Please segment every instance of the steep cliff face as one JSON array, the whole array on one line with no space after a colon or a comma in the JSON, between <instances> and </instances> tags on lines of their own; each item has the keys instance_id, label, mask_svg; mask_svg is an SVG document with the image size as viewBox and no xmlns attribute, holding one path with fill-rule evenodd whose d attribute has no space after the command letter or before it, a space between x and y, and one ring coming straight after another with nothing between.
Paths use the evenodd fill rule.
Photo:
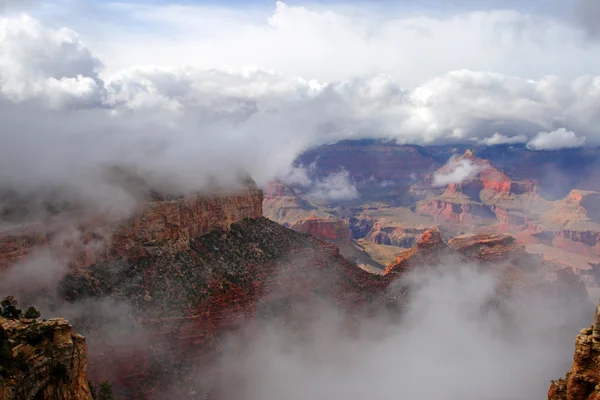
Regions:
<instances>
[{"instance_id":1,"label":"steep cliff face","mask_svg":"<svg viewBox=\"0 0 600 400\"><path fill-rule=\"evenodd\" d=\"M295 223L290 226L291 229L301 233L312 235L316 238L338 244L349 244L351 240L351 233L349 225L345 221L334 218L328 218L324 219L313 216L312 217Z\"/></svg>"},{"instance_id":2,"label":"steep cliff face","mask_svg":"<svg viewBox=\"0 0 600 400\"><path fill-rule=\"evenodd\" d=\"M552 206L543 216L540 228L553 235L552 246L577 253L600 255L600 193L596 192L579 190L573 190L564 199L554 202Z\"/></svg>"},{"instance_id":3,"label":"steep cliff face","mask_svg":"<svg viewBox=\"0 0 600 400\"><path fill-rule=\"evenodd\" d=\"M595 316L592 326L581 330L575 341L575 351L572 366L570 370L565 377L552 382L548 394L548 400L596 400L600 399L600 305L597 305Z\"/></svg>"},{"instance_id":4,"label":"steep cliff face","mask_svg":"<svg viewBox=\"0 0 600 400\"><path fill-rule=\"evenodd\" d=\"M414 246L418 242L421 235L434 224L430 218L416 214L407 208L399 207L371 207L358 213L349 220L353 238L381 245L387 245L408 248Z\"/></svg>"},{"instance_id":5,"label":"steep cliff face","mask_svg":"<svg viewBox=\"0 0 600 400\"><path fill-rule=\"evenodd\" d=\"M314 216L318 218L326 218L330 216L305 198L289 185L277 181L271 183L264 188L263 215L268 218L285 226L290 226L297 223Z\"/></svg>"},{"instance_id":6,"label":"steep cliff face","mask_svg":"<svg viewBox=\"0 0 600 400\"><path fill-rule=\"evenodd\" d=\"M420 202L417 206L417 212L451 223L464 223L480 225L499 223L507 226L520 227L527 223L526 213L539 199L535 182L531 181L518 181L514 180L493 166L489 161L477 157L468 149L462 156L451 160L448 164L438 169L425 180L431 184L435 184L437 177L452 177L462 168L471 172L461 183L450 182L442 194L431 199Z\"/></svg>"},{"instance_id":7,"label":"steep cliff face","mask_svg":"<svg viewBox=\"0 0 600 400\"><path fill-rule=\"evenodd\" d=\"M60 214L47 221L14 228L6 226L0 234L0 269L4 269L29 255L35 249L46 248L59 258L78 267L88 265L106 260L124 257L139 257L161 253L175 254L188 248L192 238L205 234L214 229L229 229L232 223L238 222L246 218L257 218L262 216L262 192L250 184L245 192L231 194L204 196L187 196L172 200L159 200L142 205L131 218L115 222L107 221L101 216L85 216L69 214Z\"/></svg>"},{"instance_id":8,"label":"steep cliff face","mask_svg":"<svg viewBox=\"0 0 600 400\"><path fill-rule=\"evenodd\" d=\"M138 334L135 345L124 349L98 335L103 320L85 318L73 322L85 327L90 346L90 376L97 381L109 380L115 384L127 398L152 398L163 388L174 382L194 383L185 380L192 370L205 368L220 351L228 332L246 329L258 318L279 318L294 314L294 309L316 295L348 313L382 311L389 304L396 304L383 289L390 283L386 278L366 273L341 257L336 247L304 234L297 233L265 218L260 218L232 224L230 231L218 230L191 240L190 248L177 254L165 254L99 263L83 269L67 277L60 286L65 298L76 304L83 301L109 299L128 305L131 311L121 325L130 330L132 336ZM188 398L187 393L181 393L178 398Z\"/></svg>"},{"instance_id":9,"label":"steep cliff face","mask_svg":"<svg viewBox=\"0 0 600 400\"><path fill-rule=\"evenodd\" d=\"M503 234L478 234L458 237L450 239L448 244L464 255L471 259L486 261L492 261L507 260L516 256L525 255L526 245L509 235Z\"/></svg>"},{"instance_id":10,"label":"steep cliff face","mask_svg":"<svg viewBox=\"0 0 600 400\"><path fill-rule=\"evenodd\" d=\"M387 143L367 140L363 141L343 141L336 144L323 146L305 153L299 158L298 162L307 165L314 163L314 169L322 176L339 171L340 166L344 167L354 179L367 185L370 178L372 186L385 181L390 181L397 184L404 183L409 183L424 176L435 169L439 164L434 158L424 153L416 146L409 146L397 145L391 142Z\"/></svg>"},{"instance_id":11,"label":"steep cliff face","mask_svg":"<svg viewBox=\"0 0 600 400\"><path fill-rule=\"evenodd\" d=\"M399 254L395 261L386 266L385 275L400 275L405 273L412 268L418 268L421 266L429 266L436 265L444 259L456 255L447 245L443 240L442 236L438 228L431 228L424 232L416 246Z\"/></svg>"},{"instance_id":12,"label":"steep cliff face","mask_svg":"<svg viewBox=\"0 0 600 400\"><path fill-rule=\"evenodd\" d=\"M0 346L2 350L0 374L0 398L8 400L29 399L92 400L87 377L87 348L85 338L72 332L71 325L65 320L60 318L41 321L34 319L9 319L0 317Z\"/></svg>"}]
</instances>

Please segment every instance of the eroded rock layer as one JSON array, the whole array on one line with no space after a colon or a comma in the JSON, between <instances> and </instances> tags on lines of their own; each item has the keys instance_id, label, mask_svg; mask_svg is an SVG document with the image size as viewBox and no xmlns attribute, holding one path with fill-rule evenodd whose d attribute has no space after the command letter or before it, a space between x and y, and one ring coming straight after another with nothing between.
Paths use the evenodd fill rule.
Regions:
<instances>
[{"instance_id":1,"label":"eroded rock layer","mask_svg":"<svg viewBox=\"0 0 600 400\"><path fill-rule=\"evenodd\" d=\"M0 234L0 270L6 268L29 255L34 249L38 250L46 248L58 257L77 266L89 265L106 260L124 257L140 257L165 253L175 254L188 248L191 239L207 233L214 229L229 229L232 223L238 222L246 218L257 218L262 216L262 192L251 183L245 191L222 195L202 196L194 195L182 197L175 200L159 200L142 205L130 219L112 222L98 216L81 216L66 214L60 214L47 221L4 229Z\"/></svg>"},{"instance_id":2,"label":"eroded rock layer","mask_svg":"<svg viewBox=\"0 0 600 400\"><path fill-rule=\"evenodd\" d=\"M126 327L130 336L137 336L136 343L123 350L104 338L101 319L82 318L73 322L87 328L90 345L90 375L97 381L109 380L119 386L126 398L151 398L174 381L184 380L193 369L205 365L219 353L228 332L244 330L257 318L273 319L279 316L293 314L295 307L314 295L350 313L380 311L397 303L388 299L389 294L383 290L389 282L388 278L370 274L351 264L341 257L336 247L309 236L292 231L265 218L258 218L233 224L230 231L217 230L192 240L189 249L178 253L102 262L83 269L67 277L61 285L63 296L75 304L106 299L128 305L129 317L119 323L119 329ZM186 398L185 393L180 393L178 398Z\"/></svg>"},{"instance_id":3,"label":"eroded rock layer","mask_svg":"<svg viewBox=\"0 0 600 400\"><path fill-rule=\"evenodd\" d=\"M552 382L548 394L548 400L596 400L600 399L600 305L597 305L595 316L592 326L581 330L575 341L575 351L572 366L570 370L565 377Z\"/></svg>"},{"instance_id":4,"label":"eroded rock layer","mask_svg":"<svg viewBox=\"0 0 600 400\"><path fill-rule=\"evenodd\" d=\"M87 377L87 348L85 338L72 332L69 322L60 318L41 321L34 319L9 319L0 317L0 347L2 351L0 358L0 398L6 400L45 399L80 400L92 400Z\"/></svg>"}]
</instances>

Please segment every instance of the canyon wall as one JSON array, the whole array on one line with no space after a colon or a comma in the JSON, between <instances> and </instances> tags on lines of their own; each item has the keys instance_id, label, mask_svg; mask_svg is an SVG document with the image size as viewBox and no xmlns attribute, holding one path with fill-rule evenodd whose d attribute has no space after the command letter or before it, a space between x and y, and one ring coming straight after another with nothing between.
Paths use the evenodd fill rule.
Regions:
<instances>
[{"instance_id":1,"label":"canyon wall","mask_svg":"<svg viewBox=\"0 0 600 400\"><path fill-rule=\"evenodd\" d=\"M2 351L0 358L0 398L5 400L36 399L92 400L87 377L87 348L85 338L78 334L73 333L69 322L60 318L41 321L34 319L0 317L0 347Z\"/></svg>"},{"instance_id":2,"label":"canyon wall","mask_svg":"<svg viewBox=\"0 0 600 400\"><path fill-rule=\"evenodd\" d=\"M332 218L319 218L313 217L295 223L290 225L290 229L294 230L298 232L311 235L319 239L338 244L349 244L351 241L351 233L349 225L343 220Z\"/></svg>"},{"instance_id":3,"label":"canyon wall","mask_svg":"<svg viewBox=\"0 0 600 400\"><path fill-rule=\"evenodd\" d=\"M570 370L565 377L552 382L548 394L548 400L596 400L600 399L600 304L596 309L595 317L591 327L582 329L576 339L574 356L572 366Z\"/></svg>"},{"instance_id":4,"label":"canyon wall","mask_svg":"<svg viewBox=\"0 0 600 400\"><path fill-rule=\"evenodd\" d=\"M90 376L97 381L109 380L119 387L123 396L136 399L157 398L165 387L188 388L195 383L200 385L195 391L209 394L212 386L199 384L197 370L207 368L225 345L227 332L251 329L254 321L290 317L292 322L297 322L297 308L316 297L338 309L352 314L378 312L396 303L391 294L382 290L390 281L386 278L366 273L341 257L336 247L307 235L295 232L265 218L258 218L233 224L230 231L217 230L192 240L189 249L178 253L99 263L71 274L60 284L63 297L74 304L92 300L99 301L106 298L126 304L131 311L129 319L122 323L136 339L135 344L124 347L101 336L103 320L99 317L73 321L85 327L90 346ZM179 398L190 397L185 391L172 396Z\"/></svg>"},{"instance_id":5,"label":"canyon wall","mask_svg":"<svg viewBox=\"0 0 600 400\"><path fill-rule=\"evenodd\" d=\"M168 253L175 254L188 248L191 239L209 232L214 229L228 229L234 223L247 218L257 218L262 216L262 192L253 185L249 185L245 192L232 194L203 196L191 195L172 200L154 201L141 205L133 216L125 220L115 221L108 221L101 216L84 216L65 213L57 215L48 220L14 227L6 226L0 232L0 271L25 258L35 249L47 249L60 259L77 267L89 265L102 261L126 257L141 257L155 254Z\"/></svg>"}]
</instances>

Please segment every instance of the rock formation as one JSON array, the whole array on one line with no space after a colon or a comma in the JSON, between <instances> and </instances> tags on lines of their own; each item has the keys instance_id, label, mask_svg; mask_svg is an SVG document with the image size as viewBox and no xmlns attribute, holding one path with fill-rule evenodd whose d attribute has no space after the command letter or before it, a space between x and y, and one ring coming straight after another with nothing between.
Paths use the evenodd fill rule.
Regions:
<instances>
[{"instance_id":1,"label":"rock formation","mask_svg":"<svg viewBox=\"0 0 600 400\"><path fill-rule=\"evenodd\" d=\"M57 215L47 221L12 227L5 227L0 233L0 270L6 268L30 254L34 249L47 248L57 257L77 266L84 266L106 260L127 257L140 257L151 254L166 253L175 254L188 248L191 239L209 232L213 229L228 229L232 223L238 222L246 218L256 218L262 216L262 192L251 183L243 193L203 196L191 195L172 200L160 200L143 204L130 219L116 221L107 221L101 216L82 216L65 213Z\"/></svg>"},{"instance_id":2,"label":"rock formation","mask_svg":"<svg viewBox=\"0 0 600 400\"><path fill-rule=\"evenodd\" d=\"M399 196L405 196L411 185L417 182L440 165L436 159L424 151L422 147L398 145L392 142L384 142L372 140L352 141L348 140L310 150L297 159L297 163L305 166L312 165L316 178L321 178L333 173L339 172L341 167L346 170L363 198L375 198L381 196L396 201Z\"/></svg>"},{"instance_id":3,"label":"rock formation","mask_svg":"<svg viewBox=\"0 0 600 400\"><path fill-rule=\"evenodd\" d=\"M433 228L425 231L416 246L408 250L404 251L398 255L395 261L389 264L386 268L386 275L393 275L402 274L413 268L436 265L445 258L456 254L451 250L443 240L442 236L438 228Z\"/></svg>"},{"instance_id":4,"label":"rock formation","mask_svg":"<svg viewBox=\"0 0 600 400\"><path fill-rule=\"evenodd\" d=\"M514 226L521 227L527 223L526 213L539 199L535 183L531 181L518 181L514 180L493 166L489 161L477 157L468 149L461 157L453 158L445 165L428 177L427 181L434 185L437 177L453 176L457 169L462 168L469 169L471 174L464 177L463 181L449 183L442 195L420 202L417 206L417 213L428 215L440 220L453 223L484 224L499 223L507 227Z\"/></svg>"},{"instance_id":5,"label":"rock formation","mask_svg":"<svg viewBox=\"0 0 600 400\"><path fill-rule=\"evenodd\" d=\"M328 215L298 193L296 189L279 181L275 181L268 185L264 188L263 215L268 218L285 226L289 226L312 216L326 218Z\"/></svg>"},{"instance_id":6,"label":"rock formation","mask_svg":"<svg viewBox=\"0 0 600 400\"><path fill-rule=\"evenodd\" d=\"M134 335L140 333L134 346L124 349L115 346L98 334L104 321L100 319L73 321L88 328L86 334L90 343L90 376L97 381L109 380L119 387L127 398L150 398L174 380L184 380L192 370L206 366L219 352L227 333L249 327L255 318L275 318L293 315L295 308L314 296L326 299L341 309L354 313L385 309L386 304L394 303L382 289L389 283L387 279L366 273L342 258L335 246L285 228L265 218L245 220L232 225L230 231L216 230L192 240L189 248L175 255L166 253L125 260L108 261L90 266L68 276L61 284L62 295L72 303L109 298L130 306L131 313L122 324Z\"/></svg>"},{"instance_id":7,"label":"rock formation","mask_svg":"<svg viewBox=\"0 0 600 400\"><path fill-rule=\"evenodd\" d=\"M60 318L41 321L36 319L14 318L0 318L0 394L0 398L8 400L31 399L92 400L87 377L87 348L85 338L78 334L73 333L69 322Z\"/></svg>"},{"instance_id":8,"label":"rock formation","mask_svg":"<svg viewBox=\"0 0 600 400\"><path fill-rule=\"evenodd\" d=\"M447 242L459 252L471 259L486 261L498 261L507 260L515 256L520 256L525 254L525 245L521 242L517 241L514 237L506 234L479 234L477 235L470 235L452 238Z\"/></svg>"},{"instance_id":9,"label":"rock formation","mask_svg":"<svg viewBox=\"0 0 600 400\"><path fill-rule=\"evenodd\" d=\"M344 221L333 217L327 218L319 218L316 216L311 216L311 217L297 222L291 225L290 228L298 232L308 234L316 238L341 245L344 244L349 244L351 240L351 233L349 225Z\"/></svg>"},{"instance_id":10,"label":"rock formation","mask_svg":"<svg viewBox=\"0 0 600 400\"><path fill-rule=\"evenodd\" d=\"M575 352L571 369L567 373L565 377L552 382L548 394L548 400L596 400L600 399L600 304L596 307L596 311L593 323L591 327L582 329L576 339L575 344Z\"/></svg>"},{"instance_id":11,"label":"rock formation","mask_svg":"<svg viewBox=\"0 0 600 400\"><path fill-rule=\"evenodd\" d=\"M542 217L537 230L552 236L552 246L577 253L600 255L600 193L580 190L573 190L564 199L556 202L551 207Z\"/></svg>"}]
</instances>

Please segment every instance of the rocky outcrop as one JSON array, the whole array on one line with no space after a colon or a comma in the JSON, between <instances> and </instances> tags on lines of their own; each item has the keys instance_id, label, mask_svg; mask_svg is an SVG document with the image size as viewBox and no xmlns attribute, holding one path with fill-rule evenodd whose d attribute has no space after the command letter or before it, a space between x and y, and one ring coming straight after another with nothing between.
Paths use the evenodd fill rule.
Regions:
<instances>
[{"instance_id":1,"label":"rocky outcrop","mask_svg":"<svg viewBox=\"0 0 600 400\"><path fill-rule=\"evenodd\" d=\"M312 217L295 223L290 226L291 229L301 233L312 235L316 238L338 244L349 244L351 241L351 233L349 225L345 221L334 218L319 218L313 215Z\"/></svg>"},{"instance_id":2,"label":"rocky outcrop","mask_svg":"<svg viewBox=\"0 0 600 400\"><path fill-rule=\"evenodd\" d=\"M0 234L0 270L6 268L30 254L34 249L47 248L60 259L79 267L111 259L126 257L141 257L154 254L167 253L175 254L189 248L191 239L209 232L214 229L228 229L234 223L247 218L257 218L262 216L262 192L252 184L243 193L204 196L194 195L186 196L173 200L159 200L142 205L131 218L115 222L107 221L101 216L84 216L69 214L60 214L43 223L31 224L10 229L6 227Z\"/></svg>"},{"instance_id":3,"label":"rocky outcrop","mask_svg":"<svg viewBox=\"0 0 600 400\"><path fill-rule=\"evenodd\" d=\"M126 329L129 336L136 337L135 344L119 347L101 334L104 321L98 316L73 321L84 328L90 347L90 377L97 381L109 380L119 389L124 397L136 399L151 398L172 382L185 382L177 385L194 384L197 375L188 375L191 371L207 367L212 359L218 355L228 332L246 329L258 318L274 319L296 314L295 308L316 296L333 304L341 311L349 313L380 312L397 301L391 297L398 295L384 291L390 279L365 272L341 257L338 248L308 235L295 232L265 218L258 218L233 224L230 231L216 230L192 240L189 248L177 254L166 253L135 258L102 262L82 269L68 276L61 284L61 293L70 302L100 301L107 298L127 306L126 320L119 323L119 329Z\"/></svg>"},{"instance_id":4,"label":"rocky outcrop","mask_svg":"<svg viewBox=\"0 0 600 400\"><path fill-rule=\"evenodd\" d=\"M53 399L76 400L92 400L87 377L87 348L85 338L78 334L73 333L69 322L60 318L41 321L36 319L11 319L0 317L0 347L2 353L0 357L0 398L8 400L17 399Z\"/></svg>"},{"instance_id":5,"label":"rocky outcrop","mask_svg":"<svg viewBox=\"0 0 600 400\"><path fill-rule=\"evenodd\" d=\"M414 214L410 209L401 207L386 207L382 206L364 210L349 219L353 239L359 239L376 244L409 248L413 246L418 242L421 235L433 225L432 220L426 217Z\"/></svg>"},{"instance_id":6,"label":"rocky outcrop","mask_svg":"<svg viewBox=\"0 0 600 400\"><path fill-rule=\"evenodd\" d=\"M461 157L451 159L448 163L429 176L426 181L434 185L437 177L451 176L459 168L465 168L466 164L473 174L462 181L449 183L442 195L420 202L416 208L417 212L424 215L428 215L445 222L483 225L498 223L507 227L522 227L527 224L526 211L538 199L536 182L530 181L516 181L493 166L489 161L477 157L468 149Z\"/></svg>"},{"instance_id":7,"label":"rocky outcrop","mask_svg":"<svg viewBox=\"0 0 600 400\"><path fill-rule=\"evenodd\" d=\"M548 211L541 218L539 230L543 229L552 235L552 246L566 250L582 254L600 255L600 193L580 190L573 190L565 198L554 203Z\"/></svg>"},{"instance_id":8,"label":"rocky outcrop","mask_svg":"<svg viewBox=\"0 0 600 400\"><path fill-rule=\"evenodd\" d=\"M271 183L264 188L263 215L268 218L285 226L290 226L312 217L325 218L330 216L302 196L298 191L289 185L276 181Z\"/></svg>"},{"instance_id":9,"label":"rocky outcrop","mask_svg":"<svg viewBox=\"0 0 600 400\"><path fill-rule=\"evenodd\" d=\"M385 275L400 275L406 273L409 269L425 266L430 266L438 264L446 257L450 257L454 255L450 248L446 245L438 228L431 228L424 232L416 246L399 254L395 261L386 266Z\"/></svg>"},{"instance_id":10,"label":"rocky outcrop","mask_svg":"<svg viewBox=\"0 0 600 400\"><path fill-rule=\"evenodd\" d=\"M498 261L510 259L510 258L526 254L526 245L507 234L480 234L475 235L462 236L450 239L447 243L462 254L471 259L485 261Z\"/></svg>"},{"instance_id":11,"label":"rocky outcrop","mask_svg":"<svg viewBox=\"0 0 600 400\"><path fill-rule=\"evenodd\" d=\"M576 339L575 344L575 352L571 369L567 373L565 377L552 382L548 394L548 400L596 400L600 399L600 303L597 307L593 323L589 328L582 329Z\"/></svg>"}]
</instances>

